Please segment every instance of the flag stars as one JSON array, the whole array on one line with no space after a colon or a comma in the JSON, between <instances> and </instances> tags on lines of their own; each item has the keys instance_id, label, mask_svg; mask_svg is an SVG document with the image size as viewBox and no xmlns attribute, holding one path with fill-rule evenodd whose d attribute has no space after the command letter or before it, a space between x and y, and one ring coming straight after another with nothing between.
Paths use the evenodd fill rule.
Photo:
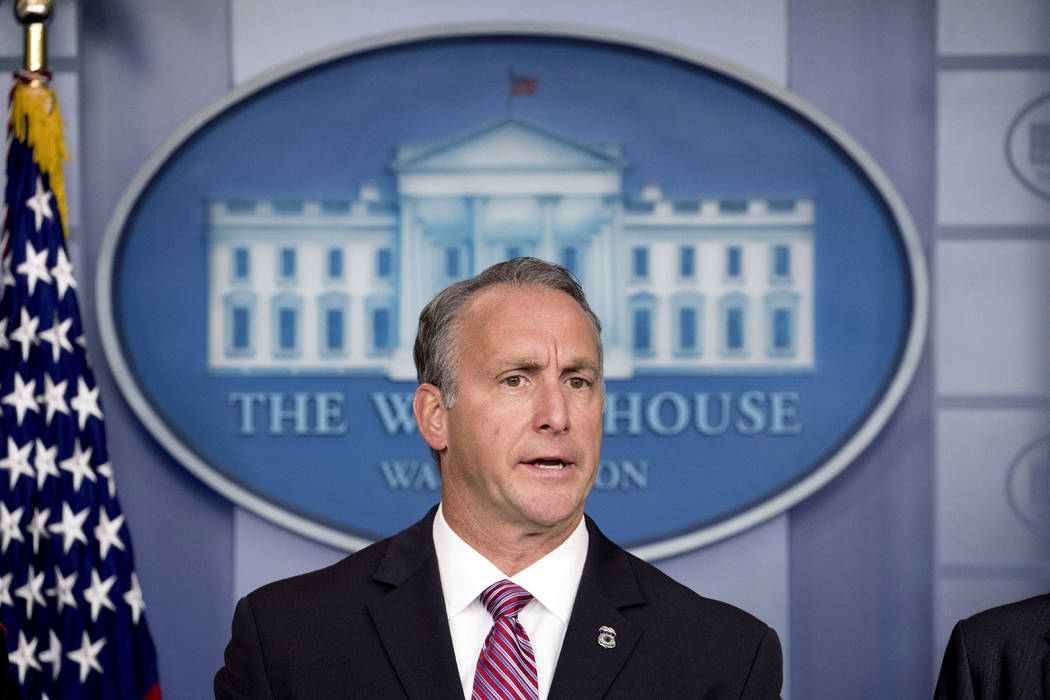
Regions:
<instances>
[{"instance_id":1,"label":"flag stars","mask_svg":"<svg viewBox=\"0 0 1050 700\"><path fill-rule=\"evenodd\" d=\"M14 602L11 596L10 588L13 578L13 573L9 573L0 577L0 610L5 605L14 607Z\"/></svg>"},{"instance_id":2,"label":"flag stars","mask_svg":"<svg viewBox=\"0 0 1050 700\"><path fill-rule=\"evenodd\" d=\"M54 215L50 205L50 199L54 195L43 187L42 179L38 176L36 179L36 190L33 196L26 200L25 205L34 212L35 226L36 231L39 231L44 219L52 220Z\"/></svg>"},{"instance_id":3,"label":"flag stars","mask_svg":"<svg viewBox=\"0 0 1050 700\"><path fill-rule=\"evenodd\" d=\"M15 342L19 343L21 347L22 361L27 363L30 350L32 345L39 344L39 339L37 336L37 328L39 324L39 319L31 316L27 308L23 307L20 310L20 325L10 333L10 339Z\"/></svg>"},{"instance_id":4,"label":"flag stars","mask_svg":"<svg viewBox=\"0 0 1050 700\"><path fill-rule=\"evenodd\" d=\"M26 617L31 620L34 608L34 604L46 607L45 601L41 593L41 589L44 581L44 572L36 573L32 564L30 563L28 577L26 583L15 590L15 595L25 600L26 606Z\"/></svg>"},{"instance_id":5,"label":"flag stars","mask_svg":"<svg viewBox=\"0 0 1050 700\"><path fill-rule=\"evenodd\" d=\"M56 681L60 673L62 658L62 646L60 640L53 630L49 630L50 646L38 655L39 661L52 666L52 679Z\"/></svg>"},{"instance_id":6,"label":"flag stars","mask_svg":"<svg viewBox=\"0 0 1050 700\"><path fill-rule=\"evenodd\" d=\"M69 260L63 247L59 247L55 264L50 271L53 278L58 288L58 299L61 300L64 296L67 290L71 288L76 289L77 285L73 276L73 267Z\"/></svg>"},{"instance_id":7,"label":"flag stars","mask_svg":"<svg viewBox=\"0 0 1050 700\"><path fill-rule=\"evenodd\" d=\"M18 669L19 684L24 684L26 673L28 668L32 668L38 671L43 670L36 658L36 648L38 641L35 637L30 641L27 640L23 630L19 630L18 637L18 646L9 656L10 663Z\"/></svg>"},{"instance_id":8,"label":"flag stars","mask_svg":"<svg viewBox=\"0 0 1050 700\"><path fill-rule=\"evenodd\" d=\"M20 373L16 371L14 374L14 383L15 385L10 394L3 396L2 403L14 407L19 425L22 423L26 411L30 410L34 412L38 412L37 402L34 393L36 381L35 379L25 382Z\"/></svg>"},{"instance_id":9,"label":"flag stars","mask_svg":"<svg viewBox=\"0 0 1050 700\"><path fill-rule=\"evenodd\" d=\"M92 670L96 671L101 674L103 671L101 666L98 661L98 656L105 643L105 638L101 638L92 644L88 633L85 629L82 633L82 640L81 647L74 651L68 652L66 655L70 660L79 665L79 679L81 684L83 684Z\"/></svg>"},{"instance_id":10,"label":"flag stars","mask_svg":"<svg viewBox=\"0 0 1050 700\"><path fill-rule=\"evenodd\" d=\"M90 466L90 460L92 452L92 448L88 447L86 451L82 449L81 442L78 438L74 444L74 453L67 459L62 461L60 464L61 469L68 471L72 474L74 485L74 492L79 492L84 479L86 479L92 482L96 482L97 478Z\"/></svg>"},{"instance_id":11,"label":"flag stars","mask_svg":"<svg viewBox=\"0 0 1050 700\"><path fill-rule=\"evenodd\" d=\"M43 394L37 397L37 402L44 405L46 410L46 421L49 425L55 413L58 412L69 416L69 408L65 396L68 383L68 380L64 379L56 384L52 380L50 375L45 371L44 376L45 385Z\"/></svg>"},{"instance_id":12,"label":"flag stars","mask_svg":"<svg viewBox=\"0 0 1050 700\"><path fill-rule=\"evenodd\" d=\"M52 326L46 330L39 332L38 336L39 340L48 342L51 346L53 362L57 364L61 356L61 351L66 350L64 351L72 353L73 347L68 337L69 330L73 322L73 318L68 318L60 322L56 311Z\"/></svg>"},{"instance_id":13,"label":"flag stars","mask_svg":"<svg viewBox=\"0 0 1050 700\"><path fill-rule=\"evenodd\" d=\"M113 472L110 462L106 462L96 467L96 472L106 478L107 484L108 494L111 499L115 498L115 484Z\"/></svg>"},{"instance_id":14,"label":"flag stars","mask_svg":"<svg viewBox=\"0 0 1050 700\"><path fill-rule=\"evenodd\" d=\"M103 581L100 579L97 570L91 570L91 585L83 590L83 597L89 604L91 608L91 616L92 622L96 622L100 610L104 607L115 612L115 606L109 597L109 593L116 581L116 575L112 575Z\"/></svg>"},{"instance_id":15,"label":"flag stars","mask_svg":"<svg viewBox=\"0 0 1050 700\"><path fill-rule=\"evenodd\" d=\"M34 293L35 287L38 281L50 283L52 279L47 266L48 249L46 247L40 251L36 251L31 242L26 241L26 259L15 268L16 273L25 275L30 296Z\"/></svg>"},{"instance_id":16,"label":"flag stars","mask_svg":"<svg viewBox=\"0 0 1050 700\"><path fill-rule=\"evenodd\" d=\"M12 260L12 256L9 254L3 257L2 264L0 264L0 276L2 276L2 285L5 287L9 286L14 287L17 283L11 268Z\"/></svg>"},{"instance_id":17,"label":"flag stars","mask_svg":"<svg viewBox=\"0 0 1050 700\"><path fill-rule=\"evenodd\" d=\"M40 539L50 539L47 528L47 522L51 511L49 507L35 512L31 518L30 524L26 527L32 538L33 550L34 555L38 553L39 546Z\"/></svg>"},{"instance_id":18,"label":"flag stars","mask_svg":"<svg viewBox=\"0 0 1050 700\"><path fill-rule=\"evenodd\" d=\"M24 542L24 538L19 525L21 519L24 512L24 507L19 507L12 511L8 510L6 503L0 501L0 553L6 553L9 546L12 541L16 541Z\"/></svg>"},{"instance_id":19,"label":"flag stars","mask_svg":"<svg viewBox=\"0 0 1050 700\"><path fill-rule=\"evenodd\" d=\"M48 526L50 532L63 536L63 553L67 555L74 541L79 541L86 545L88 541L83 532L83 526L90 509L86 507L75 515L67 502L62 502L62 517L60 522L53 523Z\"/></svg>"},{"instance_id":20,"label":"flag stars","mask_svg":"<svg viewBox=\"0 0 1050 700\"><path fill-rule=\"evenodd\" d=\"M111 521L104 507L99 509L99 522L94 531L95 536L99 546L101 559L105 561L111 547L124 551L125 547L118 533L124 522L124 515L121 514Z\"/></svg>"},{"instance_id":21,"label":"flag stars","mask_svg":"<svg viewBox=\"0 0 1050 700\"><path fill-rule=\"evenodd\" d=\"M79 429L83 430L89 417L93 416L102 421L103 415L98 404L98 400L99 388L90 389L82 376L77 378L78 388L78 393L70 400L70 406L77 412Z\"/></svg>"},{"instance_id":22,"label":"flag stars","mask_svg":"<svg viewBox=\"0 0 1050 700\"><path fill-rule=\"evenodd\" d=\"M9 488L13 490L20 475L34 476L33 470L29 463L29 454L32 448L32 443L28 442L20 449L12 437L8 436L7 441L7 455L0 460L0 469L9 471Z\"/></svg>"},{"instance_id":23,"label":"flag stars","mask_svg":"<svg viewBox=\"0 0 1050 700\"><path fill-rule=\"evenodd\" d=\"M66 604L73 608L77 608L77 604L74 596L75 583L79 573L75 571L68 576L63 576L60 568L56 564L55 569L55 586L45 591L47 595L56 598L57 608L59 614L61 614Z\"/></svg>"},{"instance_id":24,"label":"flag stars","mask_svg":"<svg viewBox=\"0 0 1050 700\"><path fill-rule=\"evenodd\" d=\"M8 317L4 317L0 319L0 350L7 350L10 348L10 344L7 333Z\"/></svg>"},{"instance_id":25,"label":"flag stars","mask_svg":"<svg viewBox=\"0 0 1050 700\"><path fill-rule=\"evenodd\" d=\"M56 465L57 449L57 445L53 445L49 449L38 437L35 442L36 446L34 460L36 471L38 490L42 490L48 477L52 476L56 478L60 478L60 474Z\"/></svg>"},{"instance_id":26,"label":"flag stars","mask_svg":"<svg viewBox=\"0 0 1050 700\"><path fill-rule=\"evenodd\" d=\"M131 588L122 597L131 610L132 616L133 624L137 625L141 615L144 611L146 606L143 599L142 592L136 573L132 571L131 576Z\"/></svg>"}]
</instances>

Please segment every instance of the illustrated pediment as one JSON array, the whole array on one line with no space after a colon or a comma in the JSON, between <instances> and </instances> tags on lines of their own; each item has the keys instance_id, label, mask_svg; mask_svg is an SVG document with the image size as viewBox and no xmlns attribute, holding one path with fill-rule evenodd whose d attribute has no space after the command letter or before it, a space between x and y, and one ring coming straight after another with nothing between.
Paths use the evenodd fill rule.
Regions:
<instances>
[{"instance_id":1,"label":"illustrated pediment","mask_svg":"<svg viewBox=\"0 0 1050 700\"><path fill-rule=\"evenodd\" d=\"M628 165L615 146L597 146L583 143L517 117L505 117L439 143L419 146L401 146L391 167L396 172L535 171L551 170L562 171L621 171Z\"/></svg>"}]
</instances>

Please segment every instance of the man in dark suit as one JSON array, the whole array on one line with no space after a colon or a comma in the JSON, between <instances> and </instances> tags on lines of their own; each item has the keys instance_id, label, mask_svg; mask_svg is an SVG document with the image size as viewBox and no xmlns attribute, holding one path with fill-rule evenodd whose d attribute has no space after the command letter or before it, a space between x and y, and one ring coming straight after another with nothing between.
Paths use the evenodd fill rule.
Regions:
<instances>
[{"instance_id":1,"label":"man in dark suit","mask_svg":"<svg viewBox=\"0 0 1050 700\"><path fill-rule=\"evenodd\" d=\"M1043 595L987 610L960 621L955 625L945 652L935 693L935 700L982 700L989 699L1032 700L1050 698L1050 595Z\"/></svg>"},{"instance_id":2,"label":"man in dark suit","mask_svg":"<svg viewBox=\"0 0 1050 700\"><path fill-rule=\"evenodd\" d=\"M263 587L238 602L224 665L214 680L217 698L563 698L777 698L782 681L781 652L775 631L733 606L702 598L608 541L582 511L598 468L604 399L600 326L577 283L565 269L529 257L501 263L440 293L421 313L415 349L418 385L413 406L420 433L432 450L442 475L442 501L421 522L328 568ZM512 609L492 597L505 594L518 603Z\"/></svg>"}]
</instances>

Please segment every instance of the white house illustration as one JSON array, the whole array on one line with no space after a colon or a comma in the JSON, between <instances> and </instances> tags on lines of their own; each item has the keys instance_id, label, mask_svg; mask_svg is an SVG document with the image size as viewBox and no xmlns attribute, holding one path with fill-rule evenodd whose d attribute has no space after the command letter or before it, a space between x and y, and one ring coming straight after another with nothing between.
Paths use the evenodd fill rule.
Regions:
<instances>
[{"instance_id":1,"label":"white house illustration","mask_svg":"<svg viewBox=\"0 0 1050 700\"><path fill-rule=\"evenodd\" d=\"M654 184L632 197L623 193L622 174L627 165L617 145L589 145L517 117L504 117L440 143L400 147L390 166L396 177L396 194L385 197L375 185L365 182L355 198L343 201L209 200L209 370L236 373L360 373L414 379L411 356L419 310L437 291L498 261L528 255L561 263L578 277L602 323L608 378L626 378L636 374L747 371L805 371L814 368L813 203L808 199L670 199Z\"/></svg>"}]
</instances>

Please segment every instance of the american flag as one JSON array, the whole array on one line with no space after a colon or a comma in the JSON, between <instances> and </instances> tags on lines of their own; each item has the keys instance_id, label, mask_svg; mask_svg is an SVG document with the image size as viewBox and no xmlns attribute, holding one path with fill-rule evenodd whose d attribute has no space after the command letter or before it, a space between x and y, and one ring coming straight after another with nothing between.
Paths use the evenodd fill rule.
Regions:
<instances>
[{"instance_id":1,"label":"american flag","mask_svg":"<svg viewBox=\"0 0 1050 700\"><path fill-rule=\"evenodd\" d=\"M0 273L0 598L0 621L5 627L11 669L27 698L108 698L160 700L155 650L146 624L142 594L134 568L128 528L116 497L113 469L108 461L99 393L86 354L73 274L64 236L65 198L61 172L65 151L56 99L44 73L19 73L11 91Z\"/></svg>"},{"instance_id":2,"label":"american flag","mask_svg":"<svg viewBox=\"0 0 1050 700\"><path fill-rule=\"evenodd\" d=\"M532 95L536 94L538 87L538 78L534 77L515 75L512 71L509 73L510 89L510 95Z\"/></svg>"}]
</instances>

